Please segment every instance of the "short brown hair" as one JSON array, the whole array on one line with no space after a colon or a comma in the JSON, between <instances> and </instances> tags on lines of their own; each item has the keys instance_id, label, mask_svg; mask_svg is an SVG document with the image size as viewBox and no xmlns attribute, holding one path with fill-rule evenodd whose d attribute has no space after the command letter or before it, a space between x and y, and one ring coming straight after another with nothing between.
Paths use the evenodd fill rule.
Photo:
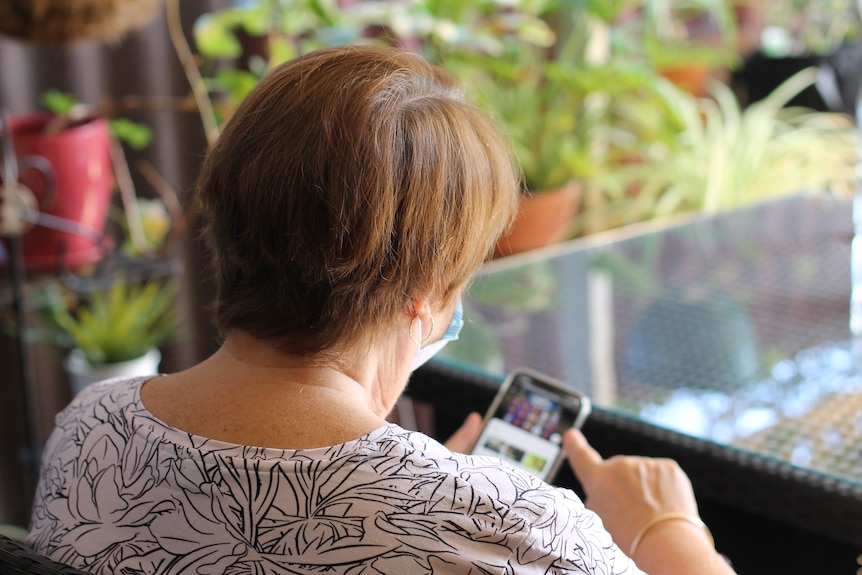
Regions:
<instances>
[{"instance_id":1,"label":"short brown hair","mask_svg":"<svg viewBox=\"0 0 862 575\"><path fill-rule=\"evenodd\" d=\"M489 119L465 102L460 88L449 74L414 54L390 48L350 46L315 51L281 65L267 74L239 107L206 158L196 186L195 199L204 218L204 237L212 253L217 285L215 324L223 333L238 327L258 338L273 340L295 353L313 354L339 344L357 344L410 308L415 297L424 295L448 303L487 257L496 239L515 217L520 180L509 149Z\"/></svg>"}]
</instances>

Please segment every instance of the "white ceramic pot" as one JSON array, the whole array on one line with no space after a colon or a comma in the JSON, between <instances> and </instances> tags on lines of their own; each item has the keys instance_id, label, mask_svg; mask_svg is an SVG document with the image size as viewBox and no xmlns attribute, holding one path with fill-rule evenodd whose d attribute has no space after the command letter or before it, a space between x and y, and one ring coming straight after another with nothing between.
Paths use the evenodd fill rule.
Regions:
<instances>
[{"instance_id":1,"label":"white ceramic pot","mask_svg":"<svg viewBox=\"0 0 862 575\"><path fill-rule=\"evenodd\" d=\"M92 383L114 377L127 377L157 374L161 358L161 354L157 348L151 348L146 354L136 359L110 364L92 365L88 362L84 353L79 349L73 349L64 360L64 367L68 375L73 395L77 395L83 388Z\"/></svg>"}]
</instances>

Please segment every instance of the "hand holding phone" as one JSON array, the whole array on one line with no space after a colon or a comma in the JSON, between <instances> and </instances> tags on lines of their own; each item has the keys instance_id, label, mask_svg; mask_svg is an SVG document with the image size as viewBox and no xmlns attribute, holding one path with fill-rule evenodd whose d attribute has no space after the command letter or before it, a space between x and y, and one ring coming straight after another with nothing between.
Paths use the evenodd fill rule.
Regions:
<instances>
[{"instance_id":1,"label":"hand holding phone","mask_svg":"<svg viewBox=\"0 0 862 575\"><path fill-rule=\"evenodd\" d=\"M496 456L547 481L554 476L564 456L562 445L562 433L572 427L580 428L590 411L591 405L588 397L583 393L547 376L525 368L517 368L511 372L502 385L487 413L483 430L473 450L473 454Z\"/></svg>"}]
</instances>

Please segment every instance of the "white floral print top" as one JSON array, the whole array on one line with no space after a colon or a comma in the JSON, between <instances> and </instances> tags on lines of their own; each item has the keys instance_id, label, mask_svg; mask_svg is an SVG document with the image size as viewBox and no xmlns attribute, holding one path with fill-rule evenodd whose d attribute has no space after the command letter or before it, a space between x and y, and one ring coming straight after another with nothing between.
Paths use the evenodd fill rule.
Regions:
<instances>
[{"instance_id":1,"label":"white floral print top","mask_svg":"<svg viewBox=\"0 0 862 575\"><path fill-rule=\"evenodd\" d=\"M572 492L546 484L495 459L455 454L425 435L389 424L353 441L327 448L291 450L242 446L207 439L173 429L151 415L139 400L144 378L111 381L89 386L59 416L45 449L28 541L34 548L56 560L99 574L295 574L299 573L380 574L620 574L641 573L615 545L599 520Z\"/></svg>"}]
</instances>

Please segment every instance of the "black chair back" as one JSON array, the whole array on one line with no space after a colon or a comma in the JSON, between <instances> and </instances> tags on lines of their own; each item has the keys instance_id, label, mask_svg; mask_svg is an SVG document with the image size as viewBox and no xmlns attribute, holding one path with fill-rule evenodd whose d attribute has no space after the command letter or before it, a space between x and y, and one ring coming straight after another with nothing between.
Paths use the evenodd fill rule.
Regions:
<instances>
[{"instance_id":1,"label":"black chair back","mask_svg":"<svg viewBox=\"0 0 862 575\"><path fill-rule=\"evenodd\" d=\"M37 553L25 544L0 534L0 575L92 575L86 572L51 560Z\"/></svg>"}]
</instances>

